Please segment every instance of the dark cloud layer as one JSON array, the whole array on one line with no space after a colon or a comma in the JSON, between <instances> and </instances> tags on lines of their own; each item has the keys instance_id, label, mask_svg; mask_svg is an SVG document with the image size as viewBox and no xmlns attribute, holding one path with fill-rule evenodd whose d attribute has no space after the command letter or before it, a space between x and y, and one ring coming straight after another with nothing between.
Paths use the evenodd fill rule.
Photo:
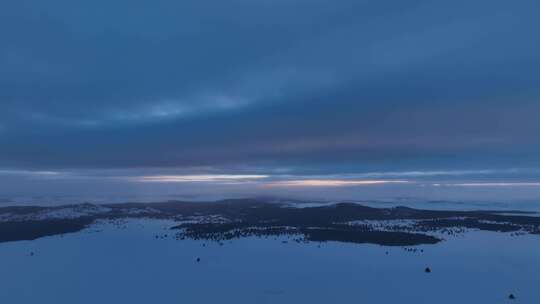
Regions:
<instances>
[{"instance_id":1,"label":"dark cloud layer","mask_svg":"<svg viewBox=\"0 0 540 304\"><path fill-rule=\"evenodd\" d=\"M84 3L66 1L6 0L0 6L0 168L78 168L231 166L264 164L270 168L282 166L329 167L347 164L356 168L396 166L411 163L421 167L454 166L523 166L539 163L540 101L540 41L536 32L540 26L538 1L302 1L91 1Z\"/></svg>"}]
</instances>

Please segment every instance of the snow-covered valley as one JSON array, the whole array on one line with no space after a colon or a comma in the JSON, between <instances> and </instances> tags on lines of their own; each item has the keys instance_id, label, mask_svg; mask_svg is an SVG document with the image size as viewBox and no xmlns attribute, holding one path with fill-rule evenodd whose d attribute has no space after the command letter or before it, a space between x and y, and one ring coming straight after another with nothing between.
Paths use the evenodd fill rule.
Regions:
<instances>
[{"instance_id":1,"label":"snow-covered valley","mask_svg":"<svg viewBox=\"0 0 540 304\"><path fill-rule=\"evenodd\" d=\"M287 241L287 237L245 238L220 243L201 240L176 240L170 232L171 220L132 219L123 221L100 221L77 233L45 237L34 241L20 241L0 244L0 267L1 303L177 303L214 303L219 302L252 303L347 303L351 301L369 303L508 303L508 294L515 294L515 303L538 303L540 296L538 289L540 282L540 238L532 234L513 238L507 233L483 232L478 231L451 238L441 244L416 246L414 251L406 247L393 247L325 242L298 243ZM430 267L432 273L425 273L425 267Z\"/></svg>"}]
</instances>

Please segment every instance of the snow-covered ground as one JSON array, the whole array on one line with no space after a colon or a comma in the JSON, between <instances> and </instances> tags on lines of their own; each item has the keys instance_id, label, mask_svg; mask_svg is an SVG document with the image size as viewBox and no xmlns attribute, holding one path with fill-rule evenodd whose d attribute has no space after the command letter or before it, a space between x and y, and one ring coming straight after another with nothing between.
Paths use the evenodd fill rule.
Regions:
<instances>
[{"instance_id":1,"label":"snow-covered ground","mask_svg":"<svg viewBox=\"0 0 540 304\"><path fill-rule=\"evenodd\" d=\"M206 241L176 240L168 228L174 222L139 219L113 223L101 222L79 233L48 237L32 241L23 241L0 244L0 303L241 303L501 303L540 303L540 235L526 235L511 238L510 234L473 231L435 245L418 246L415 253L400 247L335 243L308 243L284 242L280 239L246 238L220 244ZM507 300L510 293L516 294L516 301ZM430 267L433 273L424 273L424 267Z\"/></svg>"},{"instance_id":2,"label":"snow-covered ground","mask_svg":"<svg viewBox=\"0 0 540 304\"><path fill-rule=\"evenodd\" d=\"M72 219L87 216L92 216L106 213L111 211L111 208L103 207L105 206L86 204L74 205L65 206L53 209L47 209L27 214L12 214L10 213L0 214L0 222L5 221L22 221L35 220L33 221L56 219ZM138 209L139 213L140 212L145 210ZM129 215L129 210L125 212Z\"/></svg>"}]
</instances>

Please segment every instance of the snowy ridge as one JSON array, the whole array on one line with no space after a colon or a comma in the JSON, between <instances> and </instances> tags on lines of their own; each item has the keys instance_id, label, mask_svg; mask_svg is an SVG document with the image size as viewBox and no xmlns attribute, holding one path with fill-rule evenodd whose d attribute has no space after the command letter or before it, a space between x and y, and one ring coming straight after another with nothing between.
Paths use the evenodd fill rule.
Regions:
<instances>
[{"instance_id":1,"label":"snowy ridge","mask_svg":"<svg viewBox=\"0 0 540 304\"><path fill-rule=\"evenodd\" d=\"M113 209L104 206L89 204L82 204L80 205L71 205L59 207L44 208L31 213L21 213L9 212L0 214L0 222L15 221L35 221L65 219L72 219L90 216L102 215L111 212Z\"/></svg>"}]
</instances>

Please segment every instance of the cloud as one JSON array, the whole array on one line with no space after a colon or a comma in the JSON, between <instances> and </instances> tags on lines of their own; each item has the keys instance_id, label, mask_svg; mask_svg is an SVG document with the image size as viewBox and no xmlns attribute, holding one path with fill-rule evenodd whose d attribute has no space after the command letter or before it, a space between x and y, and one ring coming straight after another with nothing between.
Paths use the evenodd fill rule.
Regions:
<instances>
[{"instance_id":1,"label":"cloud","mask_svg":"<svg viewBox=\"0 0 540 304\"><path fill-rule=\"evenodd\" d=\"M538 187L540 186L540 182L478 182L474 183L465 183L449 184L445 184L442 186L463 187L517 187Z\"/></svg>"},{"instance_id":2,"label":"cloud","mask_svg":"<svg viewBox=\"0 0 540 304\"><path fill-rule=\"evenodd\" d=\"M540 47L536 38L538 2L526 0L510 4L504 0L460 1L302 1L180 1L159 0L150 5L144 2L95 0L84 4L63 0L52 3L8 0L0 3L0 167L34 170L96 168L188 167L205 166L225 168L236 165L305 168L354 168L359 172L387 170L386 176L375 173L365 179L385 179L393 171L411 168L455 168L511 166L533 167L540 163L540 145L537 139L540 90L537 81ZM446 174L409 172L402 176Z\"/></svg>"},{"instance_id":3,"label":"cloud","mask_svg":"<svg viewBox=\"0 0 540 304\"><path fill-rule=\"evenodd\" d=\"M148 176L136 177L132 180L139 182L169 183L170 182L208 182L215 183L228 182L226 183L235 182L243 182L256 180L260 179L264 179L270 177L267 175L210 175L172 175L152 176Z\"/></svg>"},{"instance_id":4,"label":"cloud","mask_svg":"<svg viewBox=\"0 0 540 304\"><path fill-rule=\"evenodd\" d=\"M38 176L57 176L62 174L60 172L52 171L43 171L23 170L14 170L0 169L0 175L17 175Z\"/></svg>"}]
</instances>

